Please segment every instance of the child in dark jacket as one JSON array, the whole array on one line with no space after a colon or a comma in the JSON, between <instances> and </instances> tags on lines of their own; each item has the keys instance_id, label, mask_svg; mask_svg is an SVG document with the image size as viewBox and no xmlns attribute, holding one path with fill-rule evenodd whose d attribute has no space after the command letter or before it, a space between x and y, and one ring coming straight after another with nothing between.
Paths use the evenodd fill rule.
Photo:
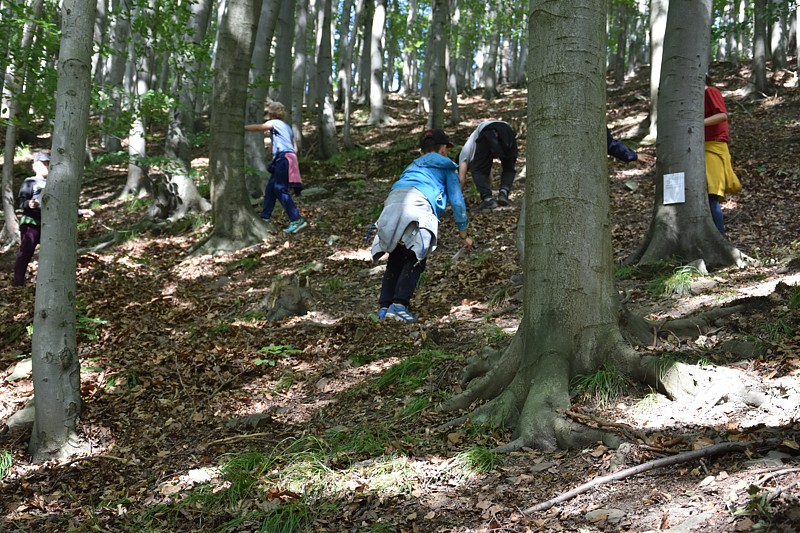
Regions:
<instances>
[{"instance_id":1,"label":"child in dark jacket","mask_svg":"<svg viewBox=\"0 0 800 533\"><path fill-rule=\"evenodd\" d=\"M24 180L19 191L17 202L17 207L23 211L20 221L20 248L14 266L14 275L12 283L15 286L23 286L25 282L26 272L29 264L40 241L41 219L41 200L49 170L49 164L50 158L48 154L43 152L39 152L34 155L33 168L35 175Z\"/></svg>"}]
</instances>

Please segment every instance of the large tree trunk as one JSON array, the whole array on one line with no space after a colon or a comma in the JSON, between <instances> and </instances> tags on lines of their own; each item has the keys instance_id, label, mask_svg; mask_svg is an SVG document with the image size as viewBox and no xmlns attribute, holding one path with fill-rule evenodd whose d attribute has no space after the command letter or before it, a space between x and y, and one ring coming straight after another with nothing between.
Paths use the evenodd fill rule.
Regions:
<instances>
[{"instance_id":1,"label":"large tree trunk","mask_svg":"<svg viewBox=\"0 0 800 533\"><path fill-rule=\"evenodd\" d=\"M213 209L214 228L209 238L198 246L194 253L221 253L233 251L255 244L269 237L267 226L263 224L252 209L244 179L244 112L246 99L249 62L251 56L256 17L261 8L261 0L232 0L219 28L219 46L215 70L211 119L210 158L209 167L212 186L211 192Z\"/></svg>"},{"instance_id":2,"label":"large tree trunk","mask_svg":"<svg viewBox=\"0 0 800 533\"><path fill-rule=\"evenodd\" d=\"M704 79L707 69L708 46L710 35L710 0L672 0L669 6L664 53L658 105L660 119L656 193L653 218L646 239L629 262L650 263L677 257L687 262L702 259L709 268L741 264L744 259L741 253L724 238L714 226L709 208L705 169L703 111ZM685 202L664 204L664 176L683 173L685 184Z\"/></svg>"},{"instance_id":3,"label":"large tree trunk","mask_svg":"<svg viewBox=\"0 0 800 533\"><path fill-rule=\"evenodd\" d=\"M35 417L30 443L30 451L35 462L69 456L78 450L76 427L81 408L80 387L80 364L77 347L75 323L78 200L83 172L91 93L91 58L95 0L64 0L62 7L62 34L58 65L58 77L51 166L42 204L42 233L35 305L32 356L35 399Z\"/></svg>"},{"instance_id":4,"label":"large tree trunk","mask_svg":"<svg viewBox=\"0 0 800 533\"><path fill-rule=\"evenodd\" d=\"M734 387L735 371L715 373L679 364L665 364L654 356L638 357L622 335L642 328L645 322L622 309L613 284L605 130L605 0L531 0L529 30L527 171L525 229L523 320L509 347L502 354L488 350L472 359L463 376L469 387L441 407L446 410L467 408L480 399L490 400L453 422L492 423L514 428L513 441L497 449L506 452L528 446L550 449L580 446L602 439L613 446L615 438L569 421L562 412L570 406L569 385L577 374L591 375L603 366L613 367L635 379L645 382L673 398L701 396L714 379L724 387ZM710 1L679 0L689 17L702 19L710 13ZM745 399L749 394L739 385L734 394ZM746 401L757 404L761 399L754 397Z\"/></svg>"},{"instance_id":5,"label":"large tree trunk","mask_svg":"<svg viewBox=\"0 0 800 533\"><path fill-rule=\"evenodd\" d=\"M548 449L573 446L577 437L559 411L569 407L569 382L576 373L591 373L616 355L622 345L613 283L605 131L605 1L565 0L530 1L528 91L529 96L527 138L528 163L526 193L524 318L510 346L488 374L472 381L469 388L445 407L463 407L479 397L493 399L475 410L472 417L476 422L491 421L515 428L515 440L502 449L508 450L530 445Z\"/></svg>"},{"instance_id":6,"label":"large tree trunk","mask_svg":"<svg viewBox=\"0 0 800 533\"><path fill-rule=\"evenodd\" d=\"M270 79L270 52L281 5L281 0L263 0L262 7L257 29L249 77L249 81L252 88L247 101L245 124L264 123L264 111ZM268 161L264 147L265 138L264 132L245 132L245 152L246 168L251 169L246 176L246 186L251 197L256 198L262 195L268 180Z\"/></svg>"}]
</instances>

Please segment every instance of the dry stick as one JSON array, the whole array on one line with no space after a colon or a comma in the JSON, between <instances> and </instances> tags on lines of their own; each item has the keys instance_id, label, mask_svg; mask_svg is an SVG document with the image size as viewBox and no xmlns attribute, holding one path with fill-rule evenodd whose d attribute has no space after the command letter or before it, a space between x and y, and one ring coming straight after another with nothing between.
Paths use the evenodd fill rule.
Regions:
<instances>
[{"instance_id":1,"label":"dry stick","mask_svg":"<svg viewBox=\"0 0 800 533\"><path fill-rule=\"evenodd\" d=\"M781 496L782 493L790 490L799 484L800 484L800 481L796 481L784 487L780 487L774 491L769 493L767 497L767 503L771 503L775 499Z\"/></svg>"},{"instance_id":2,"label":"dry stick","mask_svg":"<svg viewBox=\"0 0 800 533\"><path fill-rule=\"evenodd\" d=\"M608 482L621 480L636 474L642 473L657 468L679 464L702 458L739 450L752 446L754 442L725 442L698 450L685 452L675 456L667 457L651 461L611 474L597 478L558 496L524 510L523 514L528 514L547 510L557 504L566 501L586 492L597 486Z\"/></svg>"},{"instance_id":3,"label":"dry stick","mask_svg":"<svg viewBox=\"0 0 800 533\"><path fill-rule=\"evenodd\" d=\"M274 432L261 432L258 433L239 435L234 436L220 439L209 442L204 446L207 448L211 446L220 444L225 443L235 442L237 441L263 437L274 435Z\"/></svg>"}]
</instances>

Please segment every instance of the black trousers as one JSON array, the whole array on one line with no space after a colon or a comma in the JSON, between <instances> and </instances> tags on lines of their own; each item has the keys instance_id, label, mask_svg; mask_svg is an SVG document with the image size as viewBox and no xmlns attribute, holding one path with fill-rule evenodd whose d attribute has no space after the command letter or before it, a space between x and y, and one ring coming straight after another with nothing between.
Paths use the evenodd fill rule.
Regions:
<instances>
[{"instance_id":1,"label":"black trousers","mask_svg":"<svg viewBox=\"0 0 800 533\"><path fill-rule=\"evenodd\" d=\"M473 181L482 200L492 199L492 190L490 182L492 166L495 159L499 159L502 169L500 180L500 189L511 190L515 177L515 167L518 151L516 144L516 135L508 124L500 122L488 126L482 130L477 140L475 154L471 164Z\"/></svg>"}]
</instances>

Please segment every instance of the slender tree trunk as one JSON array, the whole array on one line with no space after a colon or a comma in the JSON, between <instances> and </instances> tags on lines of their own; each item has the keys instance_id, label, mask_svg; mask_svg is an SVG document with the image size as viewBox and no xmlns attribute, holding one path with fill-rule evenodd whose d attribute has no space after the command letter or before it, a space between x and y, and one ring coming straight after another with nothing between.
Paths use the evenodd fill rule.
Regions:
<instances>
[{"instance_id":1,"label":"slender tree trunk","mask_svg":"<svg viewBox=\"0 0 800 533\"><path fill-rule=\"evenodd\" d=\"M275 99L282 103L287 110L292 110L292 61L295 25L294 21L295 11L295 2L284 0L281 4L279 13L277 33L278 33L275 54L275 67L273 76L278 85L277 89L271 93Z\"/></svg>"},{"instance_id":2,"label":"slender tree trunk","mask_svg":"<svg viewBox=\"0 0 800 533\"><path fill-rule=\"evenodd\" d=\"M658 97L663 54L663 50L669 0L650 0L650 115L650 126L648 134L643 141L647 143L655 143L658 137Z\"/></svg>"},{"instance_id":3,"label":"slender tree trunk","mask_svg":"<svg viewBox=\"0 0 800 533\"><path fill-rule=\"evenodd\" d=\"M352 6L352 0L345 0L341 16L339 48L340 52L338 72L339 88L339 104L343 111L343 143L345 150L351 150L355 146L351 134L351 118L350 114L352 99L352 55L355 38L350 32L350 13ZM358 14L363 6L363 0L359 0L353 21L353 28L358 28Z\"/></svg>"},{"instance_id":4,"label":"slender tree trunk","mask_svg":"<svg viewBox=\"0 0 800 533\"><path fill-rule=\"evenodd\" d=\"M623 3L619 3L616 10L617 26L617 42L614 69L614 84L618 87L624 86L624 81L626 62L626 44L628 36L628 14L626 5Z\"/></svg>"},{"instance_id":5,"label":"slender tree trunk","mask_svg":"<svg viewBox=\"0 0 800 533\"><path fill-rule=\"evenodd\" d=\"M403 49L402 48L403 67L402 80L399 95L404 96L416 94L417 88L413 65L416 51L408 41L412 39L413 32L417 17L418 9L418 0L409 0L407 3L406 26L406 30Z\"/></svg>"},{"instance_id":6,"label":"slender tree trunk","mask_svg":"<svg viewBox=\"0 0 800 533\"><path fill-rule=\"evenodd\" d=\"M498 51L500 44L500 18L497 12L496 0L493 0L487 3L487 17L491 22L492 32L486 36L486 52L482 69L483 95L484 99L491 100L498 96L497 81L497 71Z\"/></svg>"},{"instance_id":7,"label":"slender tree trunk","mask_svg":"<svg viewBox=\"0 0 800 533\"><path fill-rule=\"evenodd\" d=\"M128 132L128 151L129 159L127 181L119 197L130 195L142 195L146 192L143 188L143 179L146 173L144 161L147 155L145 116L141 106L143 97L150 88L150 72L151 62L147 52L136 53L144 48L149 49L150 40L148 35L135 32L128 44L128 57L125 76L125 87L128 94L129 108L132 114L132 120ZM139 6L135 6L132 15L134 20L138 19L145 23L143 27L147 27L146 22L150 15L147 10Z\"/></svg>"},{"instance_id":8,"label":"slender tree trunk","mask_svg":"<svg viewBox=\"0 0 800 533\"><path fill-rule=\"evenodd\" d=\"M452 19L453 24L450 28L448 43L448 54L447 87L450 99L451 107L449 122L450 125L457 125L461 120L460 112L458 102L458 78L457 73L458 51L458 38L454 38L452 27L458 28L460 19L460 6L458 0L452 0L451 9L453 10Z\"/></svg>"},{"instance_id":9,"label":"slender tree trunk","mask_svg":"<svg viewBox=\"0 0 800 533\"><path fill-rule=\"evenodd\" d=\"M111 51L109 56L106 60L103 82L104 88L109 94L110 106L102 112L101 121L103 129L103 146L107 152L114 153L122 150L121 131L124 126L117 123L119 117L122 113L123 102L127 100L122 87L125 76L127 60L127 42L130 29L130 20L131 14L127 10L121 11L120 0L113 0L112 5L112 13L110 39L108 44Z\"/></svg>"},{"instance_id":10,"label":"slender tree trunk","mask_svg":"<svg viewBox=\"0 0 800 533\"><path fill-rule=\"evenodd\" d=\"M320 159L327 159L339 151L336 142L336 130L331 82L332 61L331 36L332 0L323 0L321 8L324 13L321 26L322 32L319 49L319 54L316 62L318 71L317 78L319 84L317 105L319 121L320 149Z\"/></svg>"},{"instance_id":11,"label":"slender tree trunk","mask_svg":"<svg viewBox=\"0 0 800 533\"><path fill-rule=\"evenodd\" d=\"M363 19L364 27L361 33L361 50L358 63L357 92L359 105L365 102L370 102L371 95L370 95L372 84L371 66L372 58L372 47L373 41L371 37L375 14L375 3L381 0L364 0L364 6Z\"/></svg>"},{"instance_id":12,"label":"slender tree trunk","mask_svg":"<svg viewBox=\"0 0 800 533\"><path fill-rule=\"evenodd\" d=\"M767 51L766 40L766 10L767 0L755 0L754 7L753 55L752 66L752 79L753 89L756 97L761 97L772 94L772 90L769 85L766 74Z\"/></svg>"},{"instance_id":13,"label":"slender tree trunk","mask_svg":"<svg viewBox=\"0 0 800 533\"><path fill-rule=\"evenodd\" d=\"M307 74L307 38L306 33L308 21L308 0L301 0L296 2L295 33L295 44L293 58L291 111L291 124L298 149L302 150L303 144L302 131L303 111Z\"/></svg>"},{"instance_id":14,"label":"slender tree trunk","mask_svg":"<svg viewBox=\"0 0 800 533\"><path fill-rule=\"evenodd\" d=\"M444 125L445 97L447 84L446 55L449 13L448 0L434 0L433 5L431 32L432 36L430 52L432 56L431 77L431 110L428 120L428 127L441 129Z\"/></svg>"},{"instance_id":15,"label":"slender tree trunk","mask_svg":"<svg viewBox=\"0 0 800 533\"><path fill-rule=\"evenodd\" d=\"M96 0L64 0L62 6L61 44L58 63L58 80L51 163L48 180L42 202L42 228L34 319L34 332L32 345L33 379L35 398L35 417L30 443L30 451L35 462L67 457L79 450L76 428L81 409L80 386L80 364L77 347L75 323L77 244L77 219L80 185L83 172L91 93L91 74L92 33Z\"/></svg>"},{"instance_id":16,"label":"slender tree trunk","mask_svg":"<svg viewBox=\"0 0 800 533\"><path fill-rule=\"evenodd\" d=\"M772 67L775 71L785 69L788 63L786 55L786 37L785 18L781 12L786 0L771 0L769 6L771 13L771 45L770 49L771 53Z\"/></svg>"},{"instance_id":17,"label":"slender tree trunk","mask_svg":"<svg viewBox=\"0 0 800 533\"><path fill-rule=\"evenodd\" d=\"M16 149L17 137L17 124L20 107L19 99L24 82L23 78L27 64L27 54L33 42L35 26L31 20L24 24L19 46L19 52L7 67L2 100L6 111L7 123L5 133L4 160L12 163L3 165L3 175L2 180L4 223L3 231L0 235L0 244L7 246L19 242L19 226L15 213L15 201L13 187L13 164ZM31 19L37 19L41 17L43 6L43 0L35 0L30 7Z\"/></svg>"},{"instance_id":18,"label":"slender tree trunk","mask_svg":"<svg viewBox=\"0 0 800 533\"><path fill-rule=\"evenodd\" d=\"M369 98L370 108L369 124L383 124L388 121L384 106L384 89L383 80L384 74L383 39L386 22L386 6L387 0L375 0L375 10L371 27L370 64L370 94Z\"/></svg>"}]
</instances>

